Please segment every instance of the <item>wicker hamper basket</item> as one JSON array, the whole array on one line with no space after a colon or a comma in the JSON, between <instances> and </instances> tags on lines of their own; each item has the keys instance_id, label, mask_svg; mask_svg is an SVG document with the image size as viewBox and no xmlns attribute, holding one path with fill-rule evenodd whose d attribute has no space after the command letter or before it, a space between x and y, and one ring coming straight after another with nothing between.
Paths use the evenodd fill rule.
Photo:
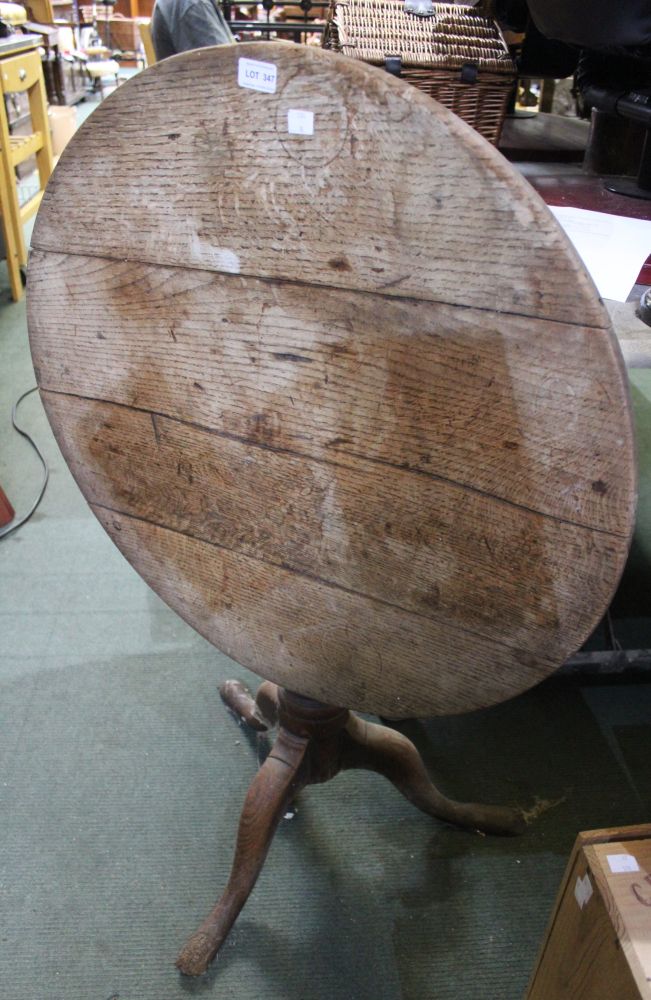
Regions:
<instances>
[{"instance_id":1,"label":"wicker hamper basket","mask_svg":"<svg viewBox=\"0 0 651 1000\"><path fill-rule=\"evenodd\" d=\"M375 65L400 69L400 76L451 109L492 143L497 144L516 75L515 68L501 33L492 20L477 13L473 7L447 3L434 3L435 15L426 19L405 12L403 0L332 0L324 35L323 46Z\"/></svg>"},{"instance_id":2,"label":"wicker hamper basket","mask_svg":"<svg viewBox=\"0 0 651 1000\"><path fill-rule=\"evenodd\" d=\"M107 22L104 13L104 7L96 19L97 33L104 44L112 50L119 50L123 52L134 53L139 51L141 43L139 29L139 23L143 21L149 22L150 18L140 17L127 17L121 14L112 15ZM84 6L80 8L81 15L87 24L91 24L93 20L93 8Z\"/></svg>"}]
</instances>

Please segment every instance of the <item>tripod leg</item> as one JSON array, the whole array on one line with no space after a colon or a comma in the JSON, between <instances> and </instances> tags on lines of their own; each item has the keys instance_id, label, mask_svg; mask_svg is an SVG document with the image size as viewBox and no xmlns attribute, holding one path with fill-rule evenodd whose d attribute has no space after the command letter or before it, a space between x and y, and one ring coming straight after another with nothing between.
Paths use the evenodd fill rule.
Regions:
<instances>
[{"instance_id":1,"label":"tripod leg","mask_svg":"<svg viewBox=\"0 0 651 1000\"><path fill-rule=\"evenodd\" d=\"M266 731L275 725L278 715L278 686L270 682L265 682L261 684L254 698L248 689L240 680L227 680L220 687L220 694L225 704L251 728L260 732Z\"/></svg>"},{"instance_id":2,"label":"tripod leg","mask_svg":"<svg viewBox=\"0 0 651 1000\"><path fill-rule=\"evenodd\" d=\"M279 704L279 689L277 685L271 682L265 681L259 687L256 693L255 700L255 704L258 711L269 724L270 728L274 726L278 720Z\"/></svg>"},{"instance_id":3,"label":"tripod leg","mask_svg":"<svg viewBox=\"0 0 651 1000\"><path fill-rule=\"evenodd\" d=\"M521 810L504 807L456 802L445 797L433 784L414 744L403 735L389 728L366 722L351 713L346 727L342 757L342 768L361 768L378 772L388 778L403 795L423 812L456 825L494 834L516 834L522 832L526 824Z\"/></svg>"},{"instance_id":4,"label":"tripod leg","mask_svg":"<svg viewBox=\"0 0 651 1000\"><path fill-rule=\"evenodd\" d=\"M227 886L219 902L182 949L176 963L180 971L188 975L197 976L204 972L219 950L252 890L261 870L277 826L288 806L298 791L307 782L301 772L309 740L295 737L281 731L275 745L250 786L241 815L232 870Z\"/></svg>"}]
</instances>

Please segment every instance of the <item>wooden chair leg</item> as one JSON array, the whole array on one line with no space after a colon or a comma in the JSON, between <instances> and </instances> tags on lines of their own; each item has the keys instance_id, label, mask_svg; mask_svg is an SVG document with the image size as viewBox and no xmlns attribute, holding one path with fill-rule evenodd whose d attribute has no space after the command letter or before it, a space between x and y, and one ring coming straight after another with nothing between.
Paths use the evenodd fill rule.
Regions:
<instances>
[{"instance_id":1,"label":"wooden chair leg","mask_svg":"<svg viewBox=\"0 0 651 1000\"><path fill-rule=\"evenodd\" d=\"M527 824L521 810L504 807L456 802L445 797L432 783L417 749L409 739L394 730L364 721L351 713L345 729L341 763L342 769L359 768L375 771L387 777L404 796L423 812L459 826L494 834L517 834L523 832Z\"/></svg>"},{"instance_id":2,"label":"wooden chair leg","mask_svg":"<svg viewBox=\"0 0 651 1000\"><path fill-rule=\"evenodd\" d=\"M220 900L179 954L176 965L185 975L198 976L204 972L219 950L252 890L262 868L277 826L292 800L305 782L302 767L309 741L281 731L272 750L250 786L242 812L231 874L226 888Z\"/></svg>"}]
</instances>

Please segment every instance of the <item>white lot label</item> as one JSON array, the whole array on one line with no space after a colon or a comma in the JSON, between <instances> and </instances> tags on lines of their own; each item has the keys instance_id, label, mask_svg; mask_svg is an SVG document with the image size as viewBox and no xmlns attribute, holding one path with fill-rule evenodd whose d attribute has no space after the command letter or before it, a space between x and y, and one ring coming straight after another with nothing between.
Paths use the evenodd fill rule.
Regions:
<instances>
[{"instance_id":1,"label":"white lot label","mask_svg":"<svg viewBox=\"0 0 651 1000\"><path fill-rule=\"evenodd\" d=\"M590 899L593 893L593 891L590 879L587 873L584 877L585 878L577 877L574 893L578 904L581 910L585 906Z\"/></svg>"},{"instance_id":2,"label":"white lot label","mask_svg":"<svg viewBox=\"0 0 651 1000\"><path fill-rule=\"evenodd\" d=\"M627 854L606 855L612 873L635 872L639 872L639 866L634 856Z\"/></svg>"},{"instance_id":3,"label":"white lot label","mask_svg":"<svg viewBox=\"0 0 651 1000\"><path fill-rule=\"evenodd\" d=\"M288 132L291 134L308 135L312 135L314 131L314 113L306 110L290 109L288 112Z\"/></svg>"},{"instance_id":4,"label":"white lot label","mask_svg":"<svg viewBox=\"0 0 651 1000\"><path fill-rule=\"evenodd\" d=\"M242 87L273 94L276 90L277 74L277 66L273 64L245 58L238 58L238 84Z\"/></svg>"}]
</instances>

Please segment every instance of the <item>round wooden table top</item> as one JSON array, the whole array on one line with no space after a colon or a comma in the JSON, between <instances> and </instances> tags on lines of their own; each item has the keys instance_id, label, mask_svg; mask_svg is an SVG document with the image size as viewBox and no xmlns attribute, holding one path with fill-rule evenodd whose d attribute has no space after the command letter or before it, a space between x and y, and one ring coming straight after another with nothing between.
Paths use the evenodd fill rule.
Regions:
<instances>
[{"instance_id":1,"label":"round wooden table top","mask_svg":"<svg viewBox=\"0 0 651 1000\"><path fill-rule=\"evenodd\" d=\"M606 608L626 558L634 514L635 467L626 378L607 315L577 256L540 198L497 152L454 115L401 80L341 56L288 43L255 43L194 51L158 64L122 86L97 109L67 147L46 192L34 234L28 285L29 332L42 398L64 454L93 511L130 562L164 600L217 647L261 676L322 701L398 717L461 712L506 699L544 678L584 641Z\"/></svg>"}]
</instances>

